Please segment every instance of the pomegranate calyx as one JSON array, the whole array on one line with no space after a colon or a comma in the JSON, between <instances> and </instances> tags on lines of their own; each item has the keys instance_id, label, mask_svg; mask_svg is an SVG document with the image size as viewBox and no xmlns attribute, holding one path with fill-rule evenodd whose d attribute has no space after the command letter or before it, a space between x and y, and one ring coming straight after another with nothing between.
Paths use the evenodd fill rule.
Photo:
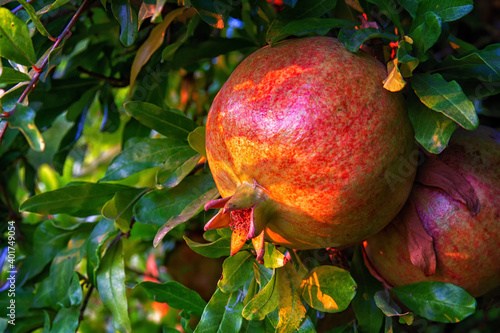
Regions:
<instances>
[{"instance_id":1,"label":"pomegranate calyx","mask_svg":"<svg viewBox=\"0 0 500 333\"><path fill-rule=\"evenodd\" d=\"M257 261L261 261L264 255L265 244L264 235L264 230L269 220L270 213L269 204L271 201L265 192L265 190L254 181L254 183L243 182L233 195L223 198L210 201L205 204L205 210L216 208L221 209L203 228L206 230L229 227L233 230L231 237L231 247L230 254L233 255L241 249L247 240L251 240L256 252Z\"/></svg>"},{"instance_id":2,"label":"pomegranate calyx","mask_svg":"<svg viewBox=\"0 0 500 333\"><path fill-rule=\"evenodd\" d=\"M437 187L443 190L454 199L465 204L470 213L475 216L480 212L480 202L474 189L468 181L459 173L451 167L432 156L426 158L424 162L417 171L416 181L426 186Z\"/></svg>"}]
</instances>

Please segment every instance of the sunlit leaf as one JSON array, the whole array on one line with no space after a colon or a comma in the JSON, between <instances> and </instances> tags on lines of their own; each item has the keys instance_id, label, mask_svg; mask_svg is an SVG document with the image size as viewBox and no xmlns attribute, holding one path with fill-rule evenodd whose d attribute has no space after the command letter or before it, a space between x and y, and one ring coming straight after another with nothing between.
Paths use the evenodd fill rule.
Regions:
<instances>
[{"instance_id":1,"label":"sunlit leaf","mask_svg":"<svg viewBox=\"0 0 500 333\"><path fill-rule=\"evenodd\" d=\"M387 70L389 74L383 82L383 87L388 90L394 92L400 91L406 86L406 82L403 78L401 73L398 67L398 59L396 58L391 61L387 63Z\"/></svg>"},{"instance_id":2,"label":"sunlit leaf","mask_svg":"<svg viewBox=\"0 0 500 333\"><path fill-rule=\"evenodd\" d=\"M45 149L45 143L43 138L40 132L35 124L35 112L31 107L16 103L16 106L12 115L7 118L10 127L15 128L21 131L25 137L30 146L33 150L41 152Z\"/></svg>"},{"instance_id":3,"label":"sunlit leaf","mask_svg":"<svg viewBox=\"0 0 500 333\"><path fill-rule=\"evenodd\" d=\"M306 309L302 302L301 297L302 287L301 289L302 278L298 273L291 262L289 262L284 266L276 269L279 298L279 321L276 328L281 332L293 332L299 328L303 321L306 315Z\"/></svg>"},{"instance_id":4,"label":"sunlit leaf","mask_svg":"<svg viewBox=\"0 0 500 333\"><path fill-rule=\"evenodd\" d=\"M10 12L8 8L4 7L0 7L0 44L1 56L23 65L28 66L34 65L36 61L34 48L32 42L28 27L23 21Z\"/></svg>"},{"instance_id":5,"label":"sunlit leaf","mask_svg":"<svg viewBox=\"0 0 500 333\"><path fill-rule=\"evenodd\" d=\"M201 126L199 127L198 127L188 135L188 140L190 147L203 156L206 157L205 138L205 127Z\"/></svg>"},{"instance_id":6,"label":"sunlit leaf","mask_svg":"<svg viewBox=\"0 0 500 333\"><path fill-rule=\"evenodd\" d=\"M212 242L208 243L200 243L193 241L184 235L184 239L190 248L197 253L206 257L213 258L218 258L224 256L230 256L230 239L222 237Z\"/></svg>"},{"instance_id":7,"label":"sunlit leaf","mask_svg":"<svg viewBox=\"0 0 500 333\"><path fill-rule=\"evenodd\" d=\"M478 126L479 120L474 105L467 97L462 90L459 84L455 81L447 82L439 73L433 74L418 74L413 77L412 86L415 92L422 102L429 108L442 113L456 122L461 126L467 129L472 130Z\"/></svg>"},{"instance_id":8,"label":"sunlit leaf","mask_svg":"<svg viewBox=\"0 0 500 333\"><path fill-rule=\"evenodd\" d=\"M276 309L278 305L278 298L279 298L277 282L277 274L273 274L271 278L267 284L247 303L243 309L242 316L248 320L263 320L268 314Z\"/></svg>"},{"instance_id":9,"label":"sunlit leaf","mask_svg":"<svg viewBox=\"0 0 500 333\"><path fill-rule=\"evenodd\" d=\"M357 286L348 271L335 266L330 266L324 265L313 269L304 277L301 286L303 299L312 307L320 311L333 313L345 310L355 295Z\"/></svg>"},{"instance_id":10,"label":"sunlit leaf","mask_svg":"<svg viewBox=\"0 0 500 333\"><path fill-rule=\"evenodd\" d=\"M266 242L265 247L264 257L263 258L264 262L264 266L268 268L277 268L281 267L285 265L287 260L284 253L283 253L276 248L277 247L270 243Z\"/></svg>"},{"instance_id":11,"label":"sunlit leaf","mask_svg":"<svg viewBox=\"0 0 500 333\"><path fill-rule=\"evenodd\" d=\"M241 324L241 320L235 320L231 323L226 319L235 316L241 319L241 305L240 301L241 295L239 291L231 293L224 293L218 288L217 288L204 310L201 318L194 332L196 333L215 332L219 332L222 326L227 330L221 330L221 332L238 332ZM227 327L228 324L232 324L232 327Z\"/></svg>"},{"instance_id":12,"label":"sunlit leaf","mask_svg":"<svg viewBox=\"0 0 500 333\"><path fill-rule=\"evenodd\" d=\"M116 192L112 199L105 204L102 209L102 214L106 219L113 220L121 231L125 233L130 231L130 225L133 214L133 207L135 203L146 191L145 189L137 188L131 188Z\"/></svg>"}]
</instances>

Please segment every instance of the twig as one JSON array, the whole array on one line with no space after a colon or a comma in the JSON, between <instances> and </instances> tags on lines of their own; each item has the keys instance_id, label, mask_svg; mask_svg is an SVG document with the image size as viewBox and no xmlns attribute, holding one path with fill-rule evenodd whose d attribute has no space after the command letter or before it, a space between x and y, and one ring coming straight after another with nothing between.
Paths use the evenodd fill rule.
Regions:
<instances>
[{"instance_id":1,"label":"twig","mask_svg":"<svg viewBox=\"0 0 500 333\"><path fill-rule=\"evenodd\" d=\"M84 313L90 299L92 293L94 289L95 288L93 284L90 284L89 288L87 292L81 308L76 331L77 333L79 325L84 318Z\"/></svg>"},{"instance_id":2,"label":"twig","mask_svg":"<svg viewBox=\"0 0 500 333\"><path fill-rule=\"evenodd\" d=\"M78 65L77 69L81 72L88 75L110 83L112 87L125 87L129 85L129 80L127 79L119 79L111 77L108 77L101 74L89 71L84 68Z\"/></svg>"},{"instance_id":3,"label":"twig","mask_svg":"<svg viewBox=\"0 0 500 333\"><path fill-rule=\"evenodd\" d=\"M39 80L40 76L48 63L51 52L61 45L64 40L70 33L70 31L82 13L87 4L90 0L84 0L79 8L65 28L55 41L50 50L45 57L41 63L40 67L34 68L36 72L33 76L30 82L19 98L17 103L21 104L35 86ZM15 109L14 109L8 113L13 113Z\"/></svg>"}]
</instances>

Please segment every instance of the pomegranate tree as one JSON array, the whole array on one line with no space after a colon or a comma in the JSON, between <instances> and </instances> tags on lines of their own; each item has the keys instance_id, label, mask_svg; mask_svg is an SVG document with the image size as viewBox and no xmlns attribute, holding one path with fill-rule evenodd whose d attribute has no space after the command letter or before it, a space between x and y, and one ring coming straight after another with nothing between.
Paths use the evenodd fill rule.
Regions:
<instances>
[{"instance_id":1,"label":"pomegranate tree","mask_svg":"<svg viewBox=\"0 0 500 333\"><path fill-rule=\"evenodd\" d=\"M233 230L231 252L236 253L248 239L252 239L258 258L262 258L264 239L295 249L307 249L327 247L340 248L356 244L379 231L393 219L407 199L414 177L416 165L410 163L415 152L412 129L402 97L383 88L383 81L387 75L385 67L375 59L364 53L350 53L337 39L326 37L311 37L286 41L259 49L248 57L235 69L214 100L207 119L206 136L207 159L222 198L206 204L205 208L219 208L223 209L204 227L208 229L230 226Z\"/></svg>"},{"instance_id":2,"label":"pomegranate tree","mask_svg":"<svg viewBox=\"0 0 500 333\"><path fill-rule=\"evenodd\" d=\"M382 231L364 243L368 262L377 277L390 286L398 286L428 280L448 282L462 287L475 297L485 294L500 284L500 144L500 133L486 127L481 127L475 131L458 130L453 136L448 147L440 155L428 157L418 171L416 183L411 192L409 200L405 207L395 220Z\"/></svg>"}]
</instances>

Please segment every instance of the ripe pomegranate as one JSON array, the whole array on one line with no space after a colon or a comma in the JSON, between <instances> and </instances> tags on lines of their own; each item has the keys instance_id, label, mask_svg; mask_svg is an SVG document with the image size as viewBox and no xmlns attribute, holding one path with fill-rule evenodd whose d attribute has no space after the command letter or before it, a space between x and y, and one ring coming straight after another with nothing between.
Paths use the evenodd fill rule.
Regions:
<instances>
[{"instance_id":1,"label":"ripe pomegranate","mask_svg":"<svg viewBox=\"0 0 500 333\"><path fill-rule=\"evenodd\" d=\"M500 158L500 133L486 127L481 127L475 131L456 130L448 147L439 155L429 158L419 169L416 182L407 205L393 222L382 231L364 242L367 262L375 271L375 275L392 287L428 280L448 282L462 287L475 297L481 296L500 284ZM423 260L433 265L435 254L435 267L428 271L419 268L414 256L417 249L409 250L408 245L413 235L417 235L416 248L430 247ZM418 222L430 238L430 244L418 236ZM414 215L417 222L409 222Z\"/></svg>"},{"instance_id":2,"label":"ripe pomegranate","mask_svg":"<svg viewBox=\"0 0 500 333\"><path fill-rule=\"evenodd\" d=\"M247 239L252 239L258 258L262 258L264 239L295 249L307 249L327 247L341 248L356 244L379 231L393 219L408 197L417 164L409 163L415 150L412 129L402 97L383 88L382 82L387 75L385 67L373 58L363 53L350 53L337 39L326 37L310 37L286 41L259 49L248 57L235 69L214 100L207 119L206 132L207 159L222 198L205 204L205 208L223 208L204 228L209 229L229 226L233 229L232 253L237 252Z\"/></svg>"}]
</instances>

